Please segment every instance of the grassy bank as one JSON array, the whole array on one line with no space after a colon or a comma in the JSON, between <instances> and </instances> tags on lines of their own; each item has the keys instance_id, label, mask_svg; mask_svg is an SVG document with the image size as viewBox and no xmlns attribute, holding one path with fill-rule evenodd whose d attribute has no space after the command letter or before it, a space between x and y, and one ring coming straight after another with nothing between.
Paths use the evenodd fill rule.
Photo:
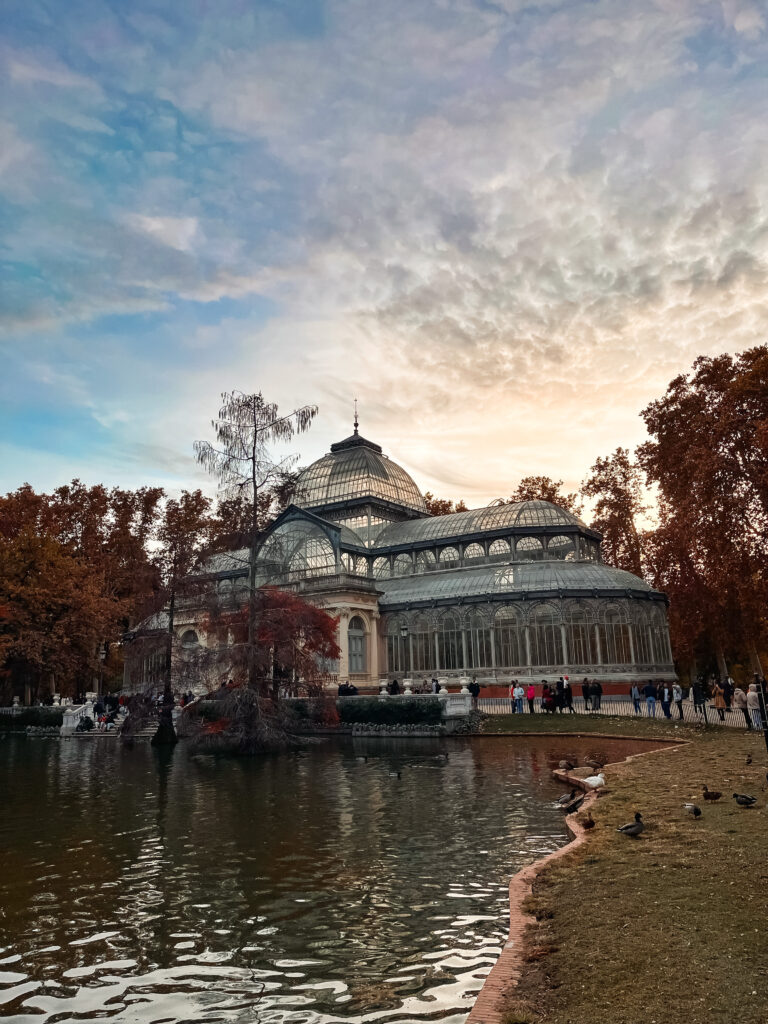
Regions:
<instances>
[{"instance_id":1,"label":"grassy bank","mask_svg":"<svg viewBox=\"0 0 768 1024\"><path fill-rule=\"evenodd\" d=\"M768 765L762 734L681 728L677 734L691 742L640 757L607 770L609 791L592 807L596 825L585 844L541 871L525 908L537 917L527 934L524 954L526 966L521 984L508 998L506 1023L544 1021L548 1024L636 1024L640 1020L656 1024L685 1020L687 1024L764 1024L768 1011L768 947L764 935L768 903L768 819L765 775ZM586 719L593 732L651 735L655 723ZM636 841L615 832L616 827L632 819L636 809L643 813L648 830ZM758 809L742 810L730 797L734 791L758 796ZM702 784L724 793L719 803L702 800ZM690 799L702 808L703 816L696 821L681 808ZM566 721L553 727L566 732Z\"/></svg>"}]
</instances>

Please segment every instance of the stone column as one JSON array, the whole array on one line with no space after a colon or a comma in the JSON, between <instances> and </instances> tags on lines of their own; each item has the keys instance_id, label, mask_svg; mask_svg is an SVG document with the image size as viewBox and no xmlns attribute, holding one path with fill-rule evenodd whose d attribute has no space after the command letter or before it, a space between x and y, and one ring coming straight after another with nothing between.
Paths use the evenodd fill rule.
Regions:
<instances>
[{"instance_id":1,"label":"stone column","mask_svg":"<svg viewBox=\"0 0 768 1024\"><path fill-rule=\"evenodd\" d=\"M531 655L531 649L529 627L527 624L524 627L525 646L526 658L526 666L532 666Z\"/></svg>"},{"instance_id":2,"label":"stone column","mask_svg":"<svg viewBox=\"0 0 768 1024\"><path fill-rule=\"evenodd\" d=\"M601 667L603 663L599 631L599 626L596 622L594 626L595 634L595 641L596 655L597 665Z\"/></svg>"},{"instance_id":3,"label":"stone column","mask_svg":"<svg viewBox=\"0 0 768 1024\"><path fill-rule=\"evenodd\" d=\"M373 682L379 677L379 634L380 616L377 611L372 611L370 614L371 627L369 637L368 665L367 666L369 679Z\"/></svg>"},{"instance_id":4,"label":"stone column","mask_svg":"<svg viewBox=\"0 0 768 1024\"><path fill-rule=\"evenodd\" d=\"M568 652L567 648L566 627L562 622L560 625L562 650L563 666L564 668L568 666Z\"/></svg>"},{"instance_id":5,"label":"stone column","mask_svg":"<svg viewBox=\"0 0 768 1024\"><path fill-rule=\"evenodd\" d=\"M339 646L340 650L339 663L339 684L349 679L349 651L348 628L350 614L350 610L349 606L343 606L336 609L336 611L339 616Z\"/></svg>"}]
</instances>

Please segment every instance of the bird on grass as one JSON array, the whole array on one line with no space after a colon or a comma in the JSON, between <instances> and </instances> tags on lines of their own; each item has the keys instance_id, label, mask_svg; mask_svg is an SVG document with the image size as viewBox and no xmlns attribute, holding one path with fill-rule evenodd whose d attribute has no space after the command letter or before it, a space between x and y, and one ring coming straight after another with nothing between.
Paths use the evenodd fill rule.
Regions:
<instances>
[{"instance_id":1,"label":"bird on grass","mask_svg":"<svg viewBox=\"0 0 768 1024\"><path fill-rule=\"evenodd\" d=\"M738 805L742 807L749 808L753 806L757 802L757 798L749 795L733 793L733 797Z\"/></svg>"},{"instance_id":2,"label":"bird on grass","mask_svg":"<svg viewBox=\"0 0 768 1024\"><path fill-rule=\"evenodd\" d=\"M584 830L590 830L594 828L596 823L593 819L590 811L589 810L587 818L582 821L582 826Z\"/></svg>"},{"instance_id":3,"label":"bird on grass","mask_svg":"<svg viewBox=\"0 0 768 1024\"><path fill-rule=\"evenodd\" d=\"M576 789L572 789L570 794L564 794L558 798L557 803L562 806L567 804L575 798L577 791Z\"/></svg>"},{"instance_id":4,"label":"bird on grass","mask_svg":"<svg viewBox=\"0 0 768 1024\"><path fill-rule=\"evenodd\" d=\"M722 797L722 793L718 791L710 791L705 784L703 787L703 796L705 800L712 801L717 801Z\"/></svg>"},{"instance_id":5,"label":"bird on grass","mask_svg":"<svg viewBox=\"0 0 768 1024\"><path fill-rule=\"evenodd\" d=\"M605 762L599 760L594 758L584 758L584 764L591 768L596 772L600 772L604 768Z\"/></svg>"},{"instance_id":6,"label":"bird on grass","mask_svg":"<svg viewBox=\"0 0 768 1024\"><path fill-rule=\"evenodd\" d=\"M645 829L645 826L642 820L642 815L640 812L636 812L634 822L626 824L618 828L617 831L633 838L638 838Z\"/></svg>"},{"instance_id":7,"label":"bird on grass","mask_svg":"<svg viewBox=\"0 0 768 1024\"><path fill-rule=\"evenodd\" d=\"M698 806L693 803L684 803L683 806L685 810L695 818L699 818L702 814L701 810Z\"/></svg>"},{"instance_id":8,"label":"bird on grass","mask_svg":"<svg viewBox=\"0 0 768 1024\"><path fill-rule=\"evenodd\" d=\"M599 774L587 777L583 781L585 785L592 789L597 789L605 785L605 781L606 781L604 773L600 772Z\"/></svg>"},{"instance_id":9,"label":"bird on grass","mask_svg":"<svg viewBox=\"0 0 768 1024\"><path fill-rule=\"evenodd\" d=\"M748 765L752 764L752 755L748 754L744 762Z\"/></svg>"},{"instance_id":10,"label":"bird on grass","mask_svg":"<svg viewBox=\"0 0 768 1024\"><path fill-rule=\"evenodd\" d=\"M577 767L574 763L566 759L564 759L559 761L559 769L566 771L571 771Z\"/></svg>"}]
</instances>

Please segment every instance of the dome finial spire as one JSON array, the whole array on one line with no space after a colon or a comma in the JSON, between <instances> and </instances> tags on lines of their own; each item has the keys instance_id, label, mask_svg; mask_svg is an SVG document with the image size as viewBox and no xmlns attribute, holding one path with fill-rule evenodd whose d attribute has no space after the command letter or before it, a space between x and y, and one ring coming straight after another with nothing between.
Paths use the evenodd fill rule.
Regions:
<instances>
[{"instance_id":1,"label":"dome finial spire","mask_svg":"<svg viewBox=\"0 0 768 1024\"><path fill-rule=\"evenodd\" d=\"M354 435L357 436L358 434L358 430L359 422L358 424L357 397L354 400Z\"/></svg>"}]
</instances>

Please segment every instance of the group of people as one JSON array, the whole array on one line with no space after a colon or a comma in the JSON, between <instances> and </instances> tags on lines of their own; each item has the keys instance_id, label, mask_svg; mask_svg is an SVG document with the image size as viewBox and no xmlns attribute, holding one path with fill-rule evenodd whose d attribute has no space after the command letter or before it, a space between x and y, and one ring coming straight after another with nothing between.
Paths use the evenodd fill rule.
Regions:
<instances>
[{"instance_id":1,"label":"group of people","mask_svg":"<svg viewBox=\"0 0 768 1024\"><path fill-rule=\"evenodd\" d=\"M753 682L749 684L746 692L729 676L722 679L712 679L711 695L715 709L721 721L724 721L726 711L734 710L743 714L747 728L763 729L761 701L762 694L764 704L766 691L766 679L755 673L753 677ZM698 683L699 691L703 690L701 682L694 683L694 695Z\"/></svg>"},{"instance_id":2,"label":"group of people","mask_svg":"<svg viewBox=\"0 0 768 1024\"><path fill-rule=\"evenodd\" d=\"M540 703L542 712L551 714L567 712L574 714L573 690L568 676L561 676L553 686L543 679ZM525 688L519 680L512 680L509 687L509 694L513 713L524 714L526 701L529 714L535 714L536 689L534 683L529 683ZM581 687L586 710L599 710L603 690L601 684L596 681L591 683L585 678Z\"/></svg>"},{"instance_id":3,"label":"group of people","mask_svg":"<svg viewBox=\"0 0 768 1024\"><path fill-rule=\"evenodd\" d=\"M337 692L339 697L352 696L358 695L358 689L354 684L350 684L349 681L345 681L338 686Z\"/></svg>"}]
</instances>

